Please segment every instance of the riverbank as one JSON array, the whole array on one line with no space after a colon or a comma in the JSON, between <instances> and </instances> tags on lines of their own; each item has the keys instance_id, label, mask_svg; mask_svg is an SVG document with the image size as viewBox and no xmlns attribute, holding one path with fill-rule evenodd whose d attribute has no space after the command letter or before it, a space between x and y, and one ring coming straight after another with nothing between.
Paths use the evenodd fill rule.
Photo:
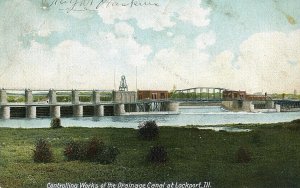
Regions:
<instances>
[{"instance_id":1,"label":"riverbank","mask_svg":"<svg viewBox=\"0 0 300 188\"><path fill-rule=\"evenodd\" d=\"M280 124L250 125L234 125L238 127L251 129L251 132L233 132L202 130L192 126L186 127L160 127L160 136L157 141L144 141L137 138L137 130L132 129L104 128L66 128L53 130L44 128L40 129L22 129L0 128L0 187L47 187L48 182L57 183L78 183L82 182L101 183L105 182L144 183L152 182L161 183L166 182L197 183L201 181L211 182L212 187L295 187L300 184L300 130L294 127L300 126L295 123L278 123ZM99 137L106 143L117 147L121 151L116 160L113 164L105 165L95 163L74 161L70 162L66 161L62 153L66 143L71 140L86 140L93 137ZM34 163L32 157L35 141L40 138L46 139L51 143L54 154L54 162L45 164ZM150 147L158 143L164 145L167 149L169 160L166 164L162 165L149 164L145 159ZM236 151L241 147L247 148L251 155L252 160L248 163L236 163Z\"/></svg>"}]
</instances>

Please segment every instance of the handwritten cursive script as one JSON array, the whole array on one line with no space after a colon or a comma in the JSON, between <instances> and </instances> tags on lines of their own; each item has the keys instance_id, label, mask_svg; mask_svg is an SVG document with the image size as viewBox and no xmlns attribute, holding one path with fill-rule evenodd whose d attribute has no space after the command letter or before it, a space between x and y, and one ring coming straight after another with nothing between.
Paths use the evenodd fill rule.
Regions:
<instances>
[{"instance_id":1,"label":"handwritten cursive script","mask_svg":"<svg viewBox=\"0 0 300 188\"><path fill-rule=\"evenodd\" d=\"M150 0L122 0L124 1L116 0L42 0L43 7L44 6L48 8L53 7L55 7L53 6L59 7L60 10L64 10L68 13L72 11L96 11L101 8L124 7L131 7L129 8L138 7L147 7L151 6L154 7L158 7L159 5L158 1L154 2Z\"/></svg>"}]
</instances>

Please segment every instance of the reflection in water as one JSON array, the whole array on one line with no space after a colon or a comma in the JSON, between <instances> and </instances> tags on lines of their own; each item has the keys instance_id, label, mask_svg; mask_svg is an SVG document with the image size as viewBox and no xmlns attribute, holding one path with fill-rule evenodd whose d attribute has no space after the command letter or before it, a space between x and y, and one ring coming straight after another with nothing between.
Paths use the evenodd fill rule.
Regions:
<instances>
[{"instance_id":1,"label":"reflection in water","mask_svg":"<svg viewBox=\"0 0 300 188\"><path fill-rule=\"evenodd\" d=\"M91 117L77 118L61 118L63 126L68 127L116 127L137 128L138 124L141 122L149 120L155 120L159 125L170 126L201 125L218 125L227 124L250 123L268 123L285 122L300 118L300 112L272 113L258 113L236 112L229 112L224 110L220 107L215 106L213 107L186 107L180 108L180 115L139 115L117 116L110 116L95 118ZM20 119L0 120L0 127L25 128L40 128L49 127L51 119L47 118L41 119Z\"/></svg>"}]
</instances>

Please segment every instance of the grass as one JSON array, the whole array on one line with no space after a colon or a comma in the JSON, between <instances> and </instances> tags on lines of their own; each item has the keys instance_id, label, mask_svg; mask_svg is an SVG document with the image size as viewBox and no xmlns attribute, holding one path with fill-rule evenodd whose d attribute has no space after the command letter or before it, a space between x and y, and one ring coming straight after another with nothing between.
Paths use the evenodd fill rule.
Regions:
<instances>
[{"instance_id":1,"label":"grass","mask_svg":"<svg viewBox=\"0 0 300 188\"><path fill-rule=\"evenodd\" d=\"M105 182L145 183L150 182L184 182L195 183L207 181L211 182L212 187L296 187L300 185L300 131L288 128L290 124L261 125L244 125L244 127L251 128L252 132L231 133L222 131L216 132L209 130L202 130L192 127L187 128L171 127L160 127L160 137L154 141L148 141L140 140L137 136L137 130L131 129L103 128L74 128L52 129L20 129L0 128L0 187L46 187L48 182L58 183L73 182L73 183L88 182L100 183ZM102 165L98 163L73 161L67 161L63 155L63 149L70 140L87 140L93 137L98 137L106 143L117 147L121 151L115 162L108 165ZM54 161L50 163L34 163L32 158L34 145L39 137L48 140L54 153ZM164 164L152 164L145 161L150 148L158 144L164 145L168 153L168 161ZM247 163L237 163L235 159L236 151L241 147L245 147L251 151L251 161Z\"/></svg>"}]
</instances>

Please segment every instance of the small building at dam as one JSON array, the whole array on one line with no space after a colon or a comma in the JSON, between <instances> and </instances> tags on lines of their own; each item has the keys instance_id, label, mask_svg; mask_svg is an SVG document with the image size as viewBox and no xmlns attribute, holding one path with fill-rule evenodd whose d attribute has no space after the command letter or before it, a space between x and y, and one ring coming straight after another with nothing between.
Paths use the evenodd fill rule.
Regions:
<instances>
[{"instance_id":1,"label":"small building at dam","mask_svg":"<svg viewBox=\"0 0 300 188\"><path fill-rule=\"evenodd\" d=\"M275 103L271 98L266 95L268 94L262 95L255 95L247 94L246 91L245 91L224 90L223 93L223 97L222 106L227 109L232 111L236 111L257 112L280 112L280 105Z\"/></svg>"}]
</instances>

